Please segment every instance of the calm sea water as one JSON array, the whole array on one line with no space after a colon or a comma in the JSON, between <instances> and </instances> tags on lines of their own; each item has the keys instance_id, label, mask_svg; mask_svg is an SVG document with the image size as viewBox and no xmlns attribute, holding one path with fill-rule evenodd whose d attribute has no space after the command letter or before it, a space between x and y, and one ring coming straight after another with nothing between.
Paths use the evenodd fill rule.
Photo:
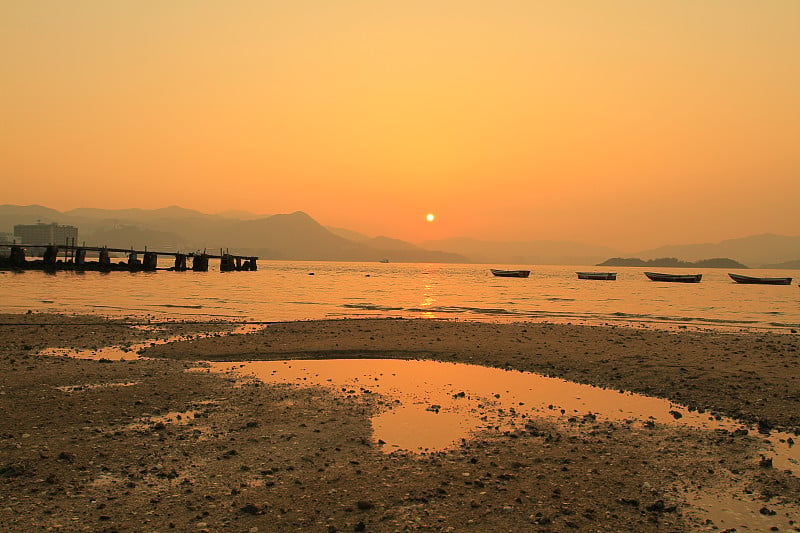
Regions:
<instances>
[{"instance_id":1,"label":"calm sea water","mask_svg":"<svg viewBox=\"0 0 800 533\"><path fill-rule=\"evenodd\" d=\"M691 270L704 274L700 284L660 283L647 280L641 268L617 268L618 281L578 281L575 271L598 269L584 266L536 266L528 279L492 277L488 265L408 264L260 261L258 272L222 273L213 270L207 273L158 271L153 273L60 273L50 275L39 272L0 273L0 312L46 311L171 319L202 319L217 318L256 321L276 321L352 317L421 317L492 321L540 321L586 323L631 323L662 327L692 326L714 328L800 329L800 291L797 286L800 271L742 271L753 276L793 276L795 280L791 286L740 285L731 281L725 270L709 269ZM661 269L666 272L687 273L683 270Z\"/></svg>"}]
</instances>

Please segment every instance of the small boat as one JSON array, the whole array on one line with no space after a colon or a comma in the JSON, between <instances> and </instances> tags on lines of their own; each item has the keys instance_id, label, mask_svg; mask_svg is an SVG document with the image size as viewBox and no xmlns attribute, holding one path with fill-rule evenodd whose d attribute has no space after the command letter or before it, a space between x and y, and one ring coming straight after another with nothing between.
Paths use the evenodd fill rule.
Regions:
<instances>
[{"instance_id":1,"label":"small boat","mask_svg":"<svg viewBox=\"0 0 800 533\"><path fill-rule=\"evenodd\" d=\"M502 277L506 277L527 278L530 274L530 270L508 270L490 269L491 273L495 276Z\"/></svg>"},{"instance_id":2,"label":"small boat","mask_svg":"<svg viewBox=\"0 0 800 533\"><path fill-rule=\"evenodd\" d=\"M788 285L791 285L792 277L780 277L776 278L764 277L754 277L731 273L727 274L737 283L750 284Z\"/></svg>"},{"instance_id":3,"label":"small boat","mask_svg":"<svg viewBox=\"0 0 800 533\"><path fill-rule=\"evenodd\" d=\"M593 280L616 280L616 273L612 272L577 272L578 279Z\"/></svg>"},{"instance_id":4,"label":"small boat","mask_svg":"<svg viewBox=\"0 0 800 533\"><path fill-rule=\"evenodd\" d=\"M672 282L693 283L699 283L702 278L702 274L669 274L649 272L643 272L652 281Z\"/></svg>"}]
</instances>

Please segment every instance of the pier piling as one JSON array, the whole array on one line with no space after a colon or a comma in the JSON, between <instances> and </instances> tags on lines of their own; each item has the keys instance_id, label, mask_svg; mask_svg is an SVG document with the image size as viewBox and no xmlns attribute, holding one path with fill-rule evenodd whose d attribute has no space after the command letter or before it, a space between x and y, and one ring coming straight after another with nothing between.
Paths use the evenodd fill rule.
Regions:
<instances>
[{"instance_id":1,"label":"pier piling","mask_svg":"<svg viewBox=\"0 0 800 533\"><path fill-rule=\"evenodd\" d=\"M128 265L130 269L135 270L139 270L141 266L141 262L138 258L138 254L132 250L128 255Z\"/></svg>"},{"instance_id":2,"label":"pier piling","mask_svg":"<svg viewBox=\"0 0 800 533\"><path fill-rule=\"evenodd\" d=\"M106 268L110 267L111 262L110 261L109 250L104 246L99 252L99 256L98 261L100 268Z\"/></svg>"},{"instance_id":3,"label":"pier piling","mask_svg":"<svg viewBox=\"0 0 800 533\"><path fill-rule=\"evenodd\" d=\"M143 269L146 271L155 271L157 268L157 254L154 252L145 252L143 259Z\"/></svg>"},{"instance_id":4,"label":"pier piling","mask_svg":"<svg viewBox=\"0 0 800 533\"><path fill-rule=\"evenodd\" d=\"M16 245L11 247L9 259L12 266L17 268L21 268L26 264L25 251L23 247Z\"/></svg>"},{"instance_id":5,"label":"pier piling","mask_svg":"<svg viewBox=\"0 0 800 533\"><path fill-rule=\"evenodd\" d=\"M196 272L207 272L209 263L209 256L204 253L202 254L194 255L192 263L192 270Z\"/></svg>"},{"instance_id":6,"label":"pier piling","mask_svg":"<svg viewBox=\"0 0 800 533\"><path fill-rule=\"evenodd\" d=\"M234 259L231 255L226 253L227 254L221 254L220 265L220 272L227 272L234 271L235 269Z\"/></svg>"},{"instance_id":7,"label":"pier piling","mask_svg":"<svg viewBox=\"0 0 800 533\"><path fill-rule=\"evenodd\" d=\"M186 254L176 253L175 258L173 269L174 271L178 271L183 272L187 270L187 258Z\"/></svg>"},{"instance_id":8,"label":"pier piling","mask_svg":"<svg viewBox=\"0 0 800 533\"><path fill-rule=\"evenodd\" d=\"M57 261L58 247L54 245L50 245L46 247L43 257L43 261L46 268L55 268Z\"/></svg>"}]
</instances>

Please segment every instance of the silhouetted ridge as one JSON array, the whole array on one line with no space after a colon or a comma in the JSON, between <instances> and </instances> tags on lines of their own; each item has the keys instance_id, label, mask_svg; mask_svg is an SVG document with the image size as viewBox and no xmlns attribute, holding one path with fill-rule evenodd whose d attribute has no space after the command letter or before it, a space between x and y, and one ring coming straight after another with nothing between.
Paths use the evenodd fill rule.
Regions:
<instances>
[{"instance_id":1,"label":"silhouetted ridge","mask_svg":"<svg viewBox=\"0 0 800 533\"><path fill-rule=\"evenodd\" d=\"M639 258L620 258L619 257L609 259L596 266L628 266L633 267L637 266L646 267L698 268L712 268L745 269L748 267L734 260L727 258L720 258L706 259L693 262L683 261L672 257L647 260L643 260Z\"/></svg>"}]
</instances>

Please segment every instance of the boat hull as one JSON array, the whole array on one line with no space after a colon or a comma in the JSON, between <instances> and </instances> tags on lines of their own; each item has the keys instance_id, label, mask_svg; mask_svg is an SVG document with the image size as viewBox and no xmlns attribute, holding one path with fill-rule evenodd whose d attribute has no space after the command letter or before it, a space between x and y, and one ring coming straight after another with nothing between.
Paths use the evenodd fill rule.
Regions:
<instances>
[{"instance_id":1,"label":"boat hull","mask_svg":"<svg viewBox=\"0 0 800 533\"><path fill-rule=\"evenodd\" d=\"M501 277L528 278L530 274L530 270L506 270L490 269L491 272L494 276Z\"/></svg>"},{"instance_id":2,"label":"boat hull","mask_svg":"<svg viewBox=\"0 0 800 533\"><path fill-rule=\"evenodd\" d=\"M616 273L608 272L577 272L578 279L593 280L616 280Z\"/></svg>"},{"instance_id":3,"label":"boat hull","mask_svg":"<svg viewBox=\"0 0 800 533\"><path fill-rule=\"evenodd\" d=\"M728 274L736 283L749 284L757 284L780 285L791 285L792 277L778 278L762 278L730 273Z\"/></svg>"},{"instance_id":4,"label":"boat hull","mask_svg":"<svg viewBox=\"0 0 800 533\"><path fill-rule=\"evenodd\" d=\"M669 274L650 272L643 273L652 281L687 283L699 283L702 278L702 274Z\"/></svg>"}]
</instances>

